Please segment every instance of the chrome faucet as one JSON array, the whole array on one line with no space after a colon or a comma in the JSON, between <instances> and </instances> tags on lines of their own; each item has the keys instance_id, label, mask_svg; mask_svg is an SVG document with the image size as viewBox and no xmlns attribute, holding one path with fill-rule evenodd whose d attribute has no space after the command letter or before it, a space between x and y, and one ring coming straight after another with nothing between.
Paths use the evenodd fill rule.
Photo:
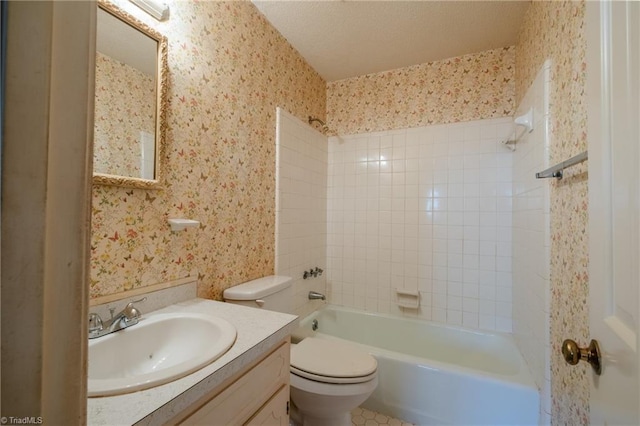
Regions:
<instances>
[{"instance_id":1,"label":"chrome faucet","mask_svg":"<svg viewBox=\"0 0 640 426\"><path fill-rule=\"evenodd\" d=\"M142 314L133 304L145 301L146 297L145 298L129 302L121 311L114 315L114 308L110 309L111 314L111 318L109 321L103 322L99 315L92 312L89 317L89 339L97 338L123 329L129 327L138 323Z\"/></svg>"},{"instance_id":2,"label":"chrome faucet","mask_svg":"<svg viewBox=\"0 0 640 426\"><path fill-rule=\"evenodd\" d=\"M322 294L314 291L310 291L308 294L308 299L311 300L326 300L326 299L325 295Z\"/></svg>"},{"instance_id":3,"label":"chrome faucet","mask_svg":"<svg viewBox=\"0 0 640 426\"><path fill-rule=\"evenodd\" d=\"M324 270L318 267L314 267L316 268L312 268L308 271L304 271L303 275L303 279L308 279L308 278L321 276Z\"/></svg>"}]
</instances>

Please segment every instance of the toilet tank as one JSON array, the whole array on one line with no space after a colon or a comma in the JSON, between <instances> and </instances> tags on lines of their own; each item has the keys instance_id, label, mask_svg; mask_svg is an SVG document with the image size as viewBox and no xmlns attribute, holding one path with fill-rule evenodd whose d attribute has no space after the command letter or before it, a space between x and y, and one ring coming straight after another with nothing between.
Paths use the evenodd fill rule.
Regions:
<instances>
[{"instance_id":1,"label":"toilet tank","mask_svg":"<svg viewBox=\"0 0 640 426\"><path fill-rule=\"evenodd\" d=\"M225 290L223 296L225 302L238 304L246 306L259 308L286 313L292 313L292 290L291 286L292 280L290 277L274 275L260 278L243 283Z\"/></svg>"}]
</instances>

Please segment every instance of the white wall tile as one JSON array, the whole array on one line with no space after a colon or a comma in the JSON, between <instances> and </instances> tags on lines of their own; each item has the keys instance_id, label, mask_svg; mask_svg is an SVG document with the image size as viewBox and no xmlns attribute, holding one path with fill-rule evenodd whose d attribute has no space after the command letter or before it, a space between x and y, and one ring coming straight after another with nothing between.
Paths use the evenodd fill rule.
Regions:
<instances>
[{"instance_id":1,"label":"white wall tile","mask_svg":"<svg viewBox=\"0 0 640 426\"><path fill-rule=\"evenodd\" d=\"M511 281L507 275L500 275L497 289L497 298L503 302L511 296L513 311L513 332L519 347L531 371L538 388L541 389L542 413L550 413L550 392L545 377L550 370L548 311L547 307L550 299L549 280L549 223L546 219L549 215L549 207L548 180L535 179L535 172L548 168L548 144L546 128L549 116L535 117L536 127L531 133L526 133L516 146L511 171L511 190L514 197L500 200L498 209L503 208L508 211L511 202L511 224L502 213L500 217L511 232L511 242L501 240L498 244L498 256L504 256L511 250L511 262L512 286L504 285ZM546 63L530 87L518 108L517 114L525 113L530 107L535 107L536 111L548 111L545 86L550 65ZM500 164L499 175L505 179L509 179L509 173L504 164ZM499 197L506 195L507 187L503 186ZM501 270L505 269L506 264L501 264ZM535 105L541 102L546 105Z\"/></svg>"},{"instance_id":2,"label":"white wall tile","mask_svg":"<svg viewBox=\"0 0 640 426\"><path fill-rule=\"evenodd\" d=\"M327 251L330 255L341 253L344 262L332 264L339 272L330 276L338 281L331 291L332 303L476 328L507 330L511 328L511 232L504 229L511 226L512 154L499 144L499 138L510 124L510 120L496 119L342 137L339 148L330 140L328 168L330 175L327 191L328 244ZM394 306L394 289L399 287L421 291L421 309L416 312ZM380 287L380 279L387 280L384 289ZM354 238L331 238L340 234ZM498 314L495 303L502 303ZM366 291L370 286L377 291Z\"/></svg>"},{"instance_id":3,"label":"white wall tile","mask_svg":"<svg viewBox=\"0 0 640 426\"><path fill-rule=\"evenodd\" d=\"M344 253L344 239L338 237L337 230L344 230L342 210L344 206L334 194L344 194L344 177L347 172L343 161L333 164L330 172L341 178L332 180L333 186L329 187L328 151L340 152L343 159L345 152L336 141L328 143L324 136L285 111L278 109L278 132L276 144L276 233L275 274L293 277L294 309L297 315L306 315L320 306L318 301L308 301L307 294L311 289L325 294L329 288L336 300L343 299L342 281L327 287L326 277L329 275L328 264L332 266L334 278L344 278L345 259L339 255ZM304 271L316 267L323 269L327 272L319 277L303 280ZM327 223L334 223L331 234L327 233ZM333 193L331 203L328 202L328 192ZM327 250L327 241L332 241L331 250ZM332 208L326 208L330 203Z\"/></svg>"}]
</instances>

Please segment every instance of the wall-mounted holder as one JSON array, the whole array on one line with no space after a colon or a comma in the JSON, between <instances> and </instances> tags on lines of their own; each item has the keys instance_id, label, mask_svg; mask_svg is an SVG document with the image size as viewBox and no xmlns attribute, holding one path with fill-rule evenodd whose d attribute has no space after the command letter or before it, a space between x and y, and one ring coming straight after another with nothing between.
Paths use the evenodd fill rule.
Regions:
<instances>
[{"instance_id":1,"label":"wall-mounted holder","mask_svg":"<svg viewBox=\"0 0 640 426\"><path fill-rule=\"evenodd\" d=\"M199 227L200 222L195 220L186 219L178 218L169 218L168 221L171 227L172 232L178 232L190 227Z\"/></svg>"},{"instance_id":2,"label":"wall-mounted holder","mask_svg":"<svg viewBox=\"0 0 640 426\"><path fill-rule=\"evenodd\" d=\"M514 118L514 123L525 128L525 131L529 133L533 131L534 128L533 123L534 116L533 113L533 108L531 108L524 114Z\"/></svg>"},{"instance_id":3,"label":"wall-mounted holder","mask_svg":"<svg viewBox=\"0 0 640 426\"><path fill-rule=\"evenodd\" d=\"M414 291L402 289L396 289L397 299L397 304L402 308L414 309L418 309L420 302L420 295L418 291Z\"/></svg>"},{"instance_id":4,"label":"wall-mounted holder","mask_svg":"<svg viewBox=\"0 0 640 426\"><path fill-rule=\"evenodd\" d=\"M531 108L524 114L514 118L514 122L515 126L520 126L525 129L518 134L516 129L513 130L513 136L501 142L512 151L516 151L516 145L525 133L531 133L534 129L533 123L534 115L533 108Z\"/></svg>"}]
</instances>

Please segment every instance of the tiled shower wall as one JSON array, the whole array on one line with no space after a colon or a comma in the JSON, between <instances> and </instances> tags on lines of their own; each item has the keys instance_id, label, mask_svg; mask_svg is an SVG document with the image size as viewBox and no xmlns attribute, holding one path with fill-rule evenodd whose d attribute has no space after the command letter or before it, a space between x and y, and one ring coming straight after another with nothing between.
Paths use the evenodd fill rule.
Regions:
<instances>
[{"instance_id":1,"label":"tiled shower wall","mask_svg":"<svg viewBox=\"0 0 640 426\"><path fill-rule=\"evenodd\" d=\"M530 133L525 132L517 143L513 161L513 301L514 307L513 330L516 341L531 371L537 386L541 391L541 401L540 424L549 424L551 411L550 386L550 360L551 356L550 335L550 213L549 179L535 179L535 173L545 169L549 166L549 137L548 133L549 111L549 76L550 64L547 60L538 74L518 107L516 116L525 113L533 107L534 120L534 130Z\"/></svg>"},{"instance_id":2,"label":"tiled shower wall","mask_svg":"<svg viewBox=\"0 0 640 426\"><path fill-rule=\"evenodd\" d=\"M295 314L305 316L319 307L320 301L309 301L308 292L312 290L324 293L326 289L326 274L303 279L304 272L314 268L326 269L327 142L326 137L284 110L277 108L276 160L276 197L275 274L293 277L293 302Z\"/></svg>"},{"instance_id":3,"label":"tiled shower wall","mask_svg":"<svg viewBox=\"0 0 640 426\"><path fill-rule=\"evenodd\" d=\"M501 118L330 138L327 219L327 285L331 303L376 312L397 314L476 328L512 331L512 278L511 267L512 235L512 152L500 143L512 130L512 118ZM397 307L396 288L419 292L421 300L419 310Z\"/></svg>"}]
</instances>

